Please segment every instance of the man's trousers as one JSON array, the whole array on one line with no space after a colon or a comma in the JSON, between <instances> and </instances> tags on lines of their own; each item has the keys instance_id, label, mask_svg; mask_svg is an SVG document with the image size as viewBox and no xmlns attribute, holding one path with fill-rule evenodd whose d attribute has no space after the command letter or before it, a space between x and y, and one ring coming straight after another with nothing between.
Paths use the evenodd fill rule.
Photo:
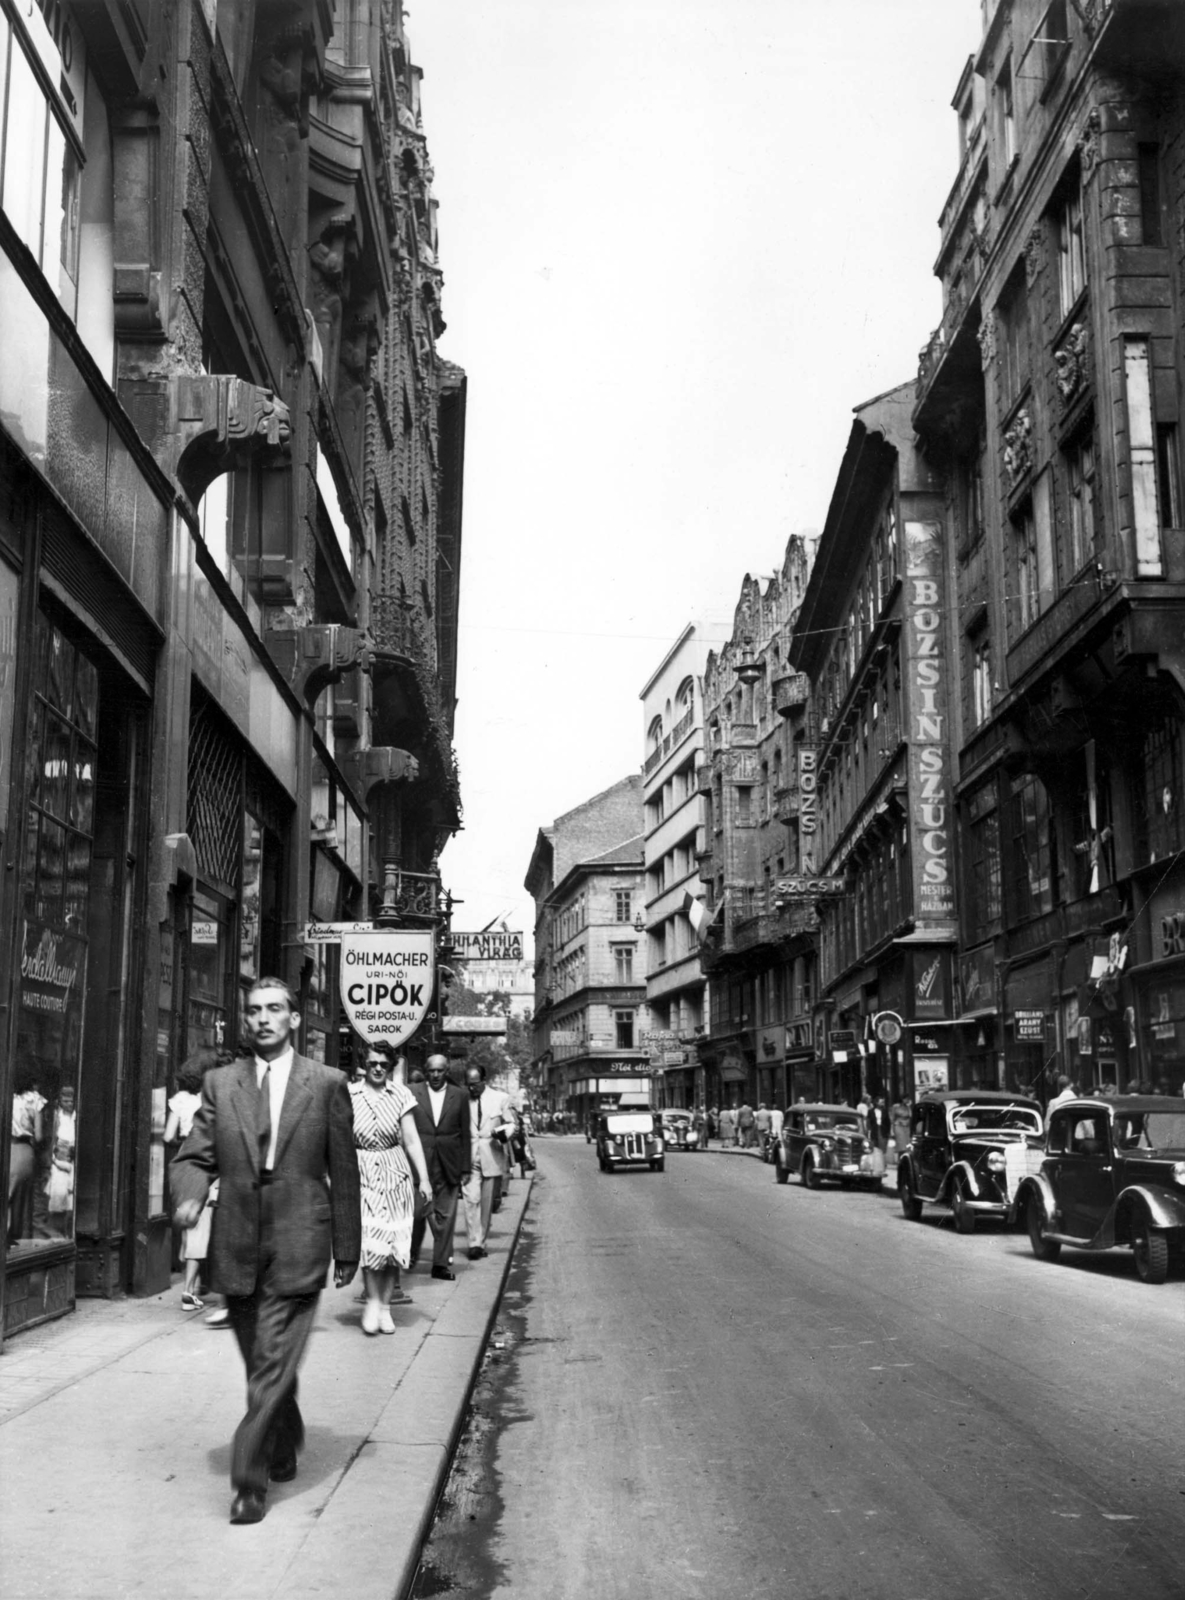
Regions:
<instances>
[{"instance_id":1,"label":"man's trousers","mask_svg":"<svg viewBox=\"0 0 1185 1600\"><path fill-rule=\"evenodd\" d=\"M234 1435L230 1481L236 1490L266 1493L271 1464L287 1464L304 1442L304 1428L297 1400L297 1373L315 1317L320 1291L302 1295L279 1295L273 1288L274 1254L270 1246L270 1193L264 1189L259 1272L254 1292L246 1297L226 1295L227 1312L245 1364L247 1376L247 1410Z\"/></svg>"}]
</instances>

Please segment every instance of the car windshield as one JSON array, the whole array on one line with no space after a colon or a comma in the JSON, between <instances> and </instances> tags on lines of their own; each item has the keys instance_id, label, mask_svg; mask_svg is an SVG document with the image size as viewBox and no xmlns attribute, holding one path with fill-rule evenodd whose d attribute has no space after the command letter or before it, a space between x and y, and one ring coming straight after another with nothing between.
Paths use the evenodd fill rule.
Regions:
<instances>
[{"instance_id":1,"label":"car windshield","mask_svg":"<svg viewBox=\"0 0 1185 1600\"><path fill-rule=\"evenodd\" d=\"M1117 1115L1115 1121L1115 1141L1117 1148L1165 1151L1185 1150L1185 1109L1179 1112L1155 1112L1140 1114Z\"/></svg>"},{"instance_id":2,"label":"car windshield","mask_svg":"<svg viewBox=\"0 0 1185 1600\"><path fill-rule=\"evenodd\" d=\"M955 1133L1009 1130L1038 1135L1043 1131L1040 1112L1034 1108L1009 1104L970 1104L955 1108L951 1115L951 1129Z\"/></svg>"},{"instance_id":3,"label":"car windshield","mask_svg":"<svg viewBox=\"0 0 1185 1600\"><path fill-rule=\"evenodd\" d=\"M813 1114L805 1118L805 1129L808 1133L838 1131L862 1132L861 1123L854 1112L849 1115L830 1113L821 1113Z\"/></svg>"},{"instance_id":4,"label":"car windshield","mask_svg":"<svg viewBox=\"0 0 1185 1600\"><path fill-rule=\"evenodd\" d=\"M663 1112L663 1118L664 1122L675 1124L689 1124L691 1119L689 1114L682 1112Z\"/></svg>"},{"instance_id":5,"label":"car windshield","mask_svg":"<svg viewBox=\"0 0 1185 1600\"><path fill-rule=\"evenodd\" d=\"M628 1133L648 1133L653 1131L653 1120L650 1113L637 1112L639 1113L617 1114L607 1117L606 1122L608 1132L614 1135Z\"/></svg>"}]
</instances>

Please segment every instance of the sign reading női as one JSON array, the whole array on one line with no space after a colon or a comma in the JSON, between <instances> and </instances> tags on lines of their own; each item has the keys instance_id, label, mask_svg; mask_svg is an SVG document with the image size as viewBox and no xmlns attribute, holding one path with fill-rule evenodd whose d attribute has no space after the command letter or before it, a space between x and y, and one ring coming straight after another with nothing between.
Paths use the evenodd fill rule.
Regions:
<instances>
[{"instance_id":1,"label":"sign reading n\u0151i","mask_svg":"<svg viewBox=\"0 0 1185 1600\"><path fill-rule=\"evenodd\" d=\"M422 1024L430 1006L434 987L434 938L433 931L400 929L341 934L340 995L351 1026L369 1043L385 1042L395 1047L409 1039Z\"/></svg>"}]
</instances>

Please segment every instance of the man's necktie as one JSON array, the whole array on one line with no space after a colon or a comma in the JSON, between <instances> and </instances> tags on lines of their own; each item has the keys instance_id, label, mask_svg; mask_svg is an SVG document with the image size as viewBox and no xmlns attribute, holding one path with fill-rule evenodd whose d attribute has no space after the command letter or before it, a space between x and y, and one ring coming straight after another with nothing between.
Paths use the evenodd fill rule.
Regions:
<instances>
[{"instance_id":1,"label":"man's necktie","mask_svg":"<svg viewBox=\"0 0 1185 1600\"><path fill-rule=\"evenodd\" d=\"M482 1106L480 1097L476 1101L477 1109L477 1124L479 1131L482 1124Z\"/></svg>"},{"instance_id":2,"label":"man's necktie","mask_svg":"<svg viewBox=\"0 0 1185 1600\"><path fill-rule=\"evenodd\" d=\"M259 1151L259 1163L261 1172L267 1170L267 1161L271 1139L270 1090L270 1065L267 1065L259 1089L256 1116L257 1135Z\"/></svg>"}]
</instances>

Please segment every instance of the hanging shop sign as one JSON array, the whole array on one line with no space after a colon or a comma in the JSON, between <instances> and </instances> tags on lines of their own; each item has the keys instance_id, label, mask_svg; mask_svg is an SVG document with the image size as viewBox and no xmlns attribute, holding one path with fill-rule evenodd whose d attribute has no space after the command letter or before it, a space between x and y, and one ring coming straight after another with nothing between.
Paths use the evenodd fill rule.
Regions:
<instances>
[{"instance_id":1,"label":"hanging shop sign","mask_svg":"<svg viewBox=\"0 0 1185 1600\"><path fill-rule=\"evenodd\" d=\"M930 1020L949 1017L949 953L943 950L923 954L919 952L914 952L914 1018Z\"/></svg>"},{"instance_id":2,"label":"hanging shop sign","mask_svg":"<svg viewBox=\"0 0 1185 1600\"><path fill-rule=\"evenodd\" d=\"M921 919L946 922L954 918L954 898L950 823L951 809L949 742L947 730L947 678L941 596L942 548L939 526L931 523L911 522L905 523L910 731L910 783L915 871L915 903Z\"/></svg>"},{"instance_id":3,"label":"hanging shop sign","mask_svg":"<svg viewBox=\"0 0 1185 1600\"><path fill-rule=\"evenodd\" d=\"M843 876L809 876L801 873L778 880L774 890L774 897L780 901L803 900L813 901L822 898L842 896L845 880Z\"/></svg>"},{"instance_id":4,"label":"hanging shop sign","mask_svg":"<svg viewBox=\"0 0 1185 1600\"><path fill-rule=\"evenodd\" d=\"M523 961L523 933L503 931L451 932L450 942L457 958L468 961Z\"/></svg>"},{"instance_id":5,"label":"hanging shop sign","mask_svg":"<svg viewBox=\"0 0 1185 1600\"><path fill-rule=\"evenodd\" d=\"M507 1033L507 1020L505 1016L448 1016L441 1019L441 1032L448 1035L497 1036L505 1037Z\"/></svg>"},{"instance_id":6,"label":"hanging shop sign","mask_svg":"<svg viewBox=\"0 0 1185 1600\"><path fill-rule=\"evenodd\" d=\"M350 1024L366 1042L398 1045L411 1037L425 1020L433 995L435 970L434 932L403 929L341 934L340 995ZM491 1021L499 1019L450 1019L458 1021Z\"/></svg>"},{"instance_id":7,"label":"hanging shop sign","mask_svg":"<svg viewBox=\"0 0 1185 1600\"><path fill-rule=\"evenodd\" d=\"M817 777L817 749L813 746L799 746L797 756L799 799L798 833L799 837L799 864L804 875L809 877L814 874L816 866L816 845L818 810Z\"/></svg>"},{"instance_id":8,"label":"hanging shop sign","mask_svg":"<svg viewBox=\"0 0 1185 1600\"><path fill-rule=\"evenodd\" d=\"M897 1044L902 1039L903 1029L902 1019L897 1013L885 1010L876 1014L873 1019L873 1030L878 1041L887 1045Z\"/></svg>"}]
</instances>

